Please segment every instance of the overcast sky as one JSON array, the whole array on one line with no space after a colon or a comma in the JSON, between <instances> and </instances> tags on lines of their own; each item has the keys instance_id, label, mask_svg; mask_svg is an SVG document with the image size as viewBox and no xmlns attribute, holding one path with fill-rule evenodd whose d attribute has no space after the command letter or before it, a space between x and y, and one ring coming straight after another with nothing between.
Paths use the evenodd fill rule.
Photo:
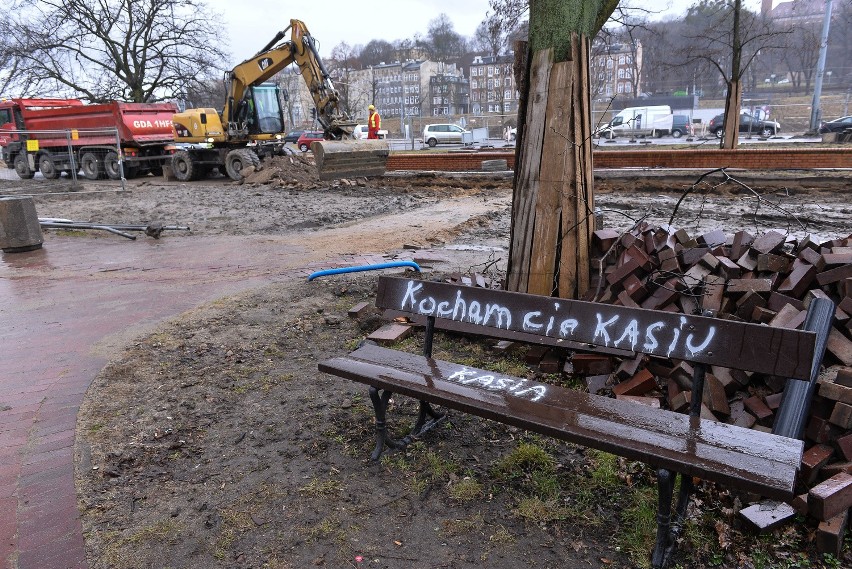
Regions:
<instances>
[{"instance_id":1,"label":"overcast sky","mask_svg":"<svg viewBox=\"0 0 852 569\"><path fill-rule=\"evenodd\" d=\"M466 37L471 37L490 9L488 0L403 0L389 1L311 0L304 2L282 2L278 0L206 0L211 9L221 14L225 26L223 35L232 56L230 67L252 56L279 32L288 26L290 18L302 20L312 34L320 43L320 56L326 58L337 44L344 42L352 46L364 45L374 38L390 41L426 35L430 21L445 12L453 24L456 32ZM651 4L668 14L681 14L697 0L654 0ZM744 5L754 10L759 9L760 0L745 0Z\"/></svg>"}]
</instances>

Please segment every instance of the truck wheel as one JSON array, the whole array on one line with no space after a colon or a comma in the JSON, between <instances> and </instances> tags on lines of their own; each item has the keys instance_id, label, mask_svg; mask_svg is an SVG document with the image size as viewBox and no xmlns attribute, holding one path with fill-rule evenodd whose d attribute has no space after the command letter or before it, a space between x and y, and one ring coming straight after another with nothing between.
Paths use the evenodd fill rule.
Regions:
<instances>
[{"instance_id":1,"label":"truck wheel","mask_svg":"<svg viewBox=\"0 0 852 569\"><path fill-rule=\"evenodd\" d=\"M30 169L27 154L18 154L15 158L13 163L15 171L21 179L32 179L34 176L34 171Z\"/></svg>"},{"instance_id":2,"label":"truck wheel","mask_svg":"<svg viewBox=\"0 0 852 569\"><path fill-rule=\"evenodd\" d=\"M56 167L56 165L52 157L48 154L41 154L39 162L39 170L45 179L57 179L60 175L60 171Z\"/></svg>"},{"instance_id":3,"label":"truck wheel","mask_svg":"<svg viewBox=\"0 0 852 569\"><path fill-rule=\"evenodd\" d=\"M198 167L193 161L191 155L186 150L182 150L175 153L172 157L172 168L175 178L180 181L190 181L198 179Z\"/></svg>"},{"instance_id":4,"label":"truck wheel","mask_svg":"<svg viewBox=\"0 0 852 569\"><path fill-rule=\"evenodd\" d=\"M109 151L104 158L103 167L107 177L113 180L119 180L121 177L121 167L119 163L118 154L114 151Z\"/></svg>"},{"instance_id":5,"label":"truck wheel","mask_svg":"<svg viewBox=\"0 0 852 569\"><path fill-rule=\"evenodd\" d=\"M124 171L126 179L133 179L138 175L139 171L139 167L134 165L125 164Z\"/></svg>"},{"instance_id":6,"label":"truck wheel","mask_svg":"<svg viewBox=\"0 0 852 569\"><path fill-rule=\"evenodd\" d=\"M97 180L103 176L103 164L99 156L93 152L86 152L81 155L80 162L82 171L85 177L90 180Z\"/></svg>"},{"instance_id":7,"label":"truck wheel","mask_svg":"<svg viewBox=\"0 0 852 569\"><path fill-rule=\"evenodd\" d=\"M254 162L251 156L253 154L251 150L243 149L237 149L229 152L226 157L225 162L226 171L229 177L236 181L241 181L246 177L243 173L244 169L246 173L250 172L249 168L253 167Z\"/></svg>"}]
</instances>

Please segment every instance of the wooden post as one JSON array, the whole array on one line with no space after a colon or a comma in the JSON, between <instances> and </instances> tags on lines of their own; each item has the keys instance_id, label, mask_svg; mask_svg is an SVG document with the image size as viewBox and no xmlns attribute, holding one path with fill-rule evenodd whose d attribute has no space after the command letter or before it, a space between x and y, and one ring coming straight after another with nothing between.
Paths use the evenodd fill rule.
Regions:
<instances>
[{"instance_id":1,"label":"wooden post","mask_svg":"<svg viewBox=\"0 0 852 569\"><path fill-rule=\"evenodd\" d=\"M518 143L507 281L508 290L578 299L589 289L590 234L594 231L594 209L588 43L617 4L617 0L530 0L530 36L526 80L520 83L523 116L519 116Z\"/></svg>"},{"instance_id":2,"label":"wooden post","mask_svg":"<svg viewBox=\"0 0 852 569\"><path fill-rule=\"evenodd\" d=\"M3 252L12 253L29 251L41 248L43 243L43 237L33 199L29 197L6 197L0 199L0 248Z\"/></svg>"}]
</instances>

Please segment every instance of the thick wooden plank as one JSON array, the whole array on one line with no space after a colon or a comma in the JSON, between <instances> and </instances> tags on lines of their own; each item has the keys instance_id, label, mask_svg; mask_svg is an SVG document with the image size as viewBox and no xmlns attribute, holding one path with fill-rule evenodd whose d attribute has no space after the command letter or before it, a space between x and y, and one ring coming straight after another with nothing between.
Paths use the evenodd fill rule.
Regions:
<instances>
[{"instance_id":1,"label":"thick wooden plank","mask_svg":"<svg viewBox=\"0 0 852 569\"><path fill-rule=\"evenodd\" d=\"M809 379L815 342L815 333L653 310L647 310L526 294L384 276L379 278L376 306L412 314L435 315L438 320L451 320L487 330L502 329L586 344L590 349L601 346L799 379Z\"/></svg>"},{"instance_id":2,"label":"thick wooden plank","mask_svg":"<svg viewBox=\"0 0 852 569\"><path fill-rule=\"evenodd\" d=\"M513 197L513 204L510 253L507 275L507 285L510 290L527 290L530 269L532 246L535 235L535 218L537 197L539 188L539 170L544 139L545 106L540 103L547 100L547 91L553 59L553 49L535 52L530 69L530 84L524 132L524 151L518 169Z\"/></svg>"},{"instance_id":3,"label":"thick wooden plank","mask_svg":"<svg viewBox=\"0 0 852 569\"><path fill-rule=\"evenodd\" d=\"M333 358L319 364L320 371L437 404L650 464L776 498L792 497L796 473L802 455L803 443L797 440L635 404L630 402L585 393L366 344L346 357Z\"/></svg>"},{"instance_id":4,"label":"thick wooden plank","mask_svg":"<svg viewBox=\"0 0 852 569\"><path fill-rule=\"evenodd\" d=\"M576 243L571 243L569 236L562 235L562 216L571 214L562 210L562 194L571 191L563 178L573 156L570 141L565 139L570 127L570 96L572 72L570 63L552 64L545 99L545 128L539 168L539 185L535 211L535 224L530 265L529 283L526 292L551 296L555 292L554 277L557 261L557 243L568 238L568 242L563 242L563 246L576 247ZM559 270L567 270L564 266Z\"/></svg>"}]
</instances>

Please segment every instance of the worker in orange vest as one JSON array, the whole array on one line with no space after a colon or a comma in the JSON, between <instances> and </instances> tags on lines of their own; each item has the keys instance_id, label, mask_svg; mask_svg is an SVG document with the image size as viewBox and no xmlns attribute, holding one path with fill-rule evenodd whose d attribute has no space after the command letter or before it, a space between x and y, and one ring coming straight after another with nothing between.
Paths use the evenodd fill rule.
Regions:
<instances>
[{"instance_id":1,"label":"worker in orange vest","mask_svg":"<svg viewBox=\"0 0 852 569\"><path fill-rule=\"evenodd\" d=\"M375 109L375 105L371 104L368 107L369 114L368 123L368 139L379 139L378 131L380 130L381 126L381 118L379 114Z\"/></svg>"}]
</instances>

